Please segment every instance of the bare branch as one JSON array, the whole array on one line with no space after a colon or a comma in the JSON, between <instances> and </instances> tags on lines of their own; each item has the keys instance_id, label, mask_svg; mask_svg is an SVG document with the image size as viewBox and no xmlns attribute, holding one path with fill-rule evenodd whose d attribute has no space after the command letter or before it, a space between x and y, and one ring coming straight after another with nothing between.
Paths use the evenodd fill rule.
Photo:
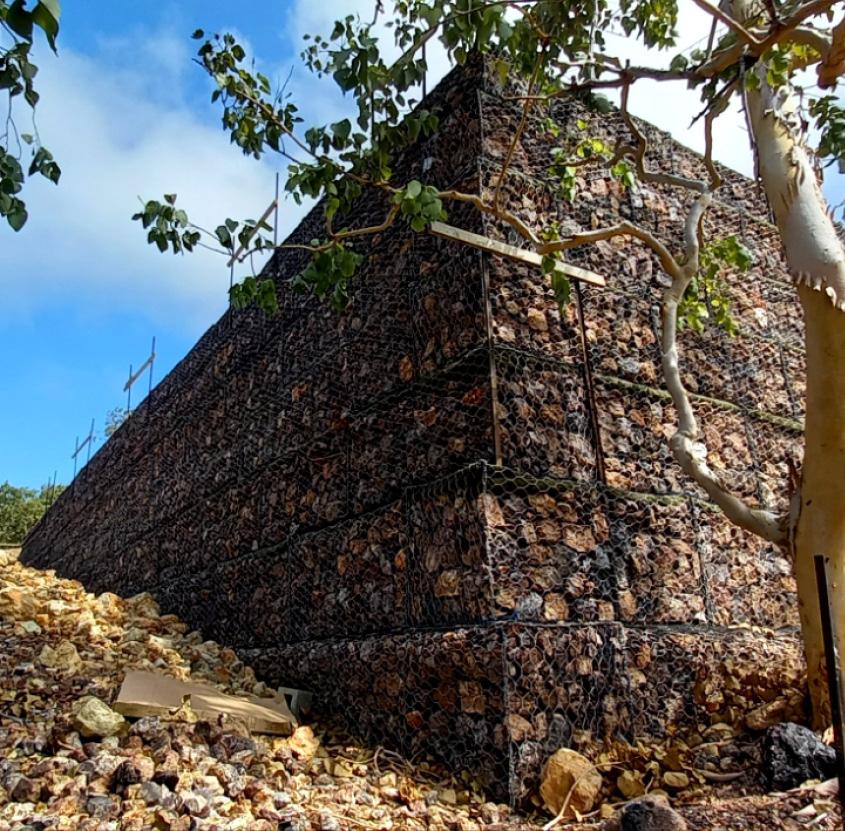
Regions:
<instances>
[{"instance_id":1,"label":"bare branch","mask_svg":"<svg viewBox=\"0 0 845 831\"><path fill-rule=\"evenodd\" d=\"M845 15L843 18L834 28L827 53L822 52L818 46L814 46L823 56L823 60L818 69L819 86L824 89L834 86L837 80L845 71Z\"/></svg>"},{"instance_id":2,"label":"bare branch","mask_svg":"<svg viewBox=\"0 0 845 831\"><path fill-rule=\"evenodd\" d=\"M783 543L787 541L787 522L785 517L779 517L771 512L754 508L729 491L707 464L705 446L698 440L699 430L690 399L680 374L677 345L678 307L694 272L685 268L683 277L673 280L673 284L664 293L662 311L662 331L661 335L662 365L666 385L678 412L678 428L669 442L673 454L681 468L699 484L732 522L770 542ZM710 199L708 195L695 200L702 214L706 208L701 201ZM688 218L687 229L691 226Z\"/></svg>"},{"instance_id":3,"label":"bare branch","mask_svg":"<svg viewBox=\"0 0 845 831\"><path fill-rule=\"evenodd\" d=\"M523 109L519 124L511 142L499 174L493 200L494 209L498 204L502 187L515 151L524 131L532 104L532 99L528 96L523 103ZM545 47L538 55L528 87L528 95L531 96L543 65L546 52Z\"/></svg>"},{"instance_id":4,"label":"bare branch","mask_svg":"<svg viewBox=\"0 0 845 831\"><path fill-rule=\"evenodd\" d=\"M391 207L384 221L377 225L337 232L332 232L332 239L336 241L351 238L376 234L381 233L393 225L399 213L400 207L394 203Z\"/></svg>"},{"instance_id":5,"label":"bare branch","mask_svg":"<svg viewBox=\"0 0 845 831\"><path fill-rule=\"evenodd\" d=\"M493 216L504 221L516 230L518 234L539 249L542 245L541 241L531 228L511 212L498 206L487 204L479 195L469 194L454 190L437 192L438 197L444 200L464 202L474 205L481 212Z\"/></svg>"},{"instance_id":6,"label":"bare branch","mask_svg":"<svg viewBox=\"0 0 845 831\"><path fill-rule=\"evenodd\" d=\"M674 278L680 271L680 265L670 252L666 246L647 230L630 222L624 221L615 225L572 235L564 239L541 244L537 248L538 253L542 255L549 254L621 236L629 237L638 239L651 248L658 257L664 270Z\"/></svg>"},{"instance_id":7,"label":"bare branch","mask_svg":"<svg viewBox=\"0 0 845 831\"><path fill-rule=\"evenodd\" d=\"M754 46L758 45L759 41L738 21L718 7L710 3L709 0L692 0L696 5L715 19L723 23L749 45Z\"/></svg>"},{"instance_id":8,"label":"bare branch","mask_svg":"<svg viewBox=\"0 0 845 831\"><path fill-rule=\"evenodd\" d=\"M714 120L724 111L721 109L714 108L709 111L705 117L705 147L704 162L710 176L710 191L718 190L722 183L722 179L714 163L712 155L713 151L713 140L712 131Z\"/></svg>"},{"instance_id":9,"label":"bare branch","mask_svg":"<svg viewBox=\"0 0 845 831\"><path fill-rule=\"evenodd\" d=\"M832 5L831 0L813 0L797 8L791 16L778 25L774 25L774 30L754 50L755 54L762 55L775 44L780 42L799 28L804 21L810 18L829 11Z\"/></svg>"},{"instance_id":10,"label":"bare branch","mask_svg":"<svg viewBox=\"0 0 845 831\"><path fill-rule=\"evenodd\" d=\"M638 175L643 181L668 186L678 187L699 193L703 193L707 188L706 183L686 177L649 170L645 165L645 157L648 146L647 138L642 132L630 114L628 108L628 103L630 84L626 84L622 89L621 100L621 113L626 124L637 141L637 146L635 156L635 163Z\"/></svg>"}]
</instances>

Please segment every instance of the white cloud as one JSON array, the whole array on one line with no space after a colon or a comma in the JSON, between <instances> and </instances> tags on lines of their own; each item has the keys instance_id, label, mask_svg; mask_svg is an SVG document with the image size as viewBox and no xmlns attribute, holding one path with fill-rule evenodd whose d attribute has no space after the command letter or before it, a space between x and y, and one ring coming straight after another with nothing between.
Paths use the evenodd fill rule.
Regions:
<instances>
[{"instance_id":1,"label":"white cloud","mask_svg":"<svg viewBox=\"0 0 845 831\"><path fill-rule=\"evenodd\" d=\"M139 205L137 198L160 197L165 191L179 194L179 202L198 224L212 224L226 217L258 216L273 197L273 172L269 165L242 157L216 125L202 121L187 107L178 105L182 81L180 51L174 44L172 49L151 51L169 56L160 73L146 69L120 70L64 49L59 60L43 60L39 79L42 96L38 125L42 138L62 165L63 173L59 187L34 179L24 191L31 217L23 231L15 235L7 228L0 229L0 287L4 295L3 314L20 315L46 301L70 295L111 310L140 307L153 318L207 322L225 306L229 272L222 257L203 251L187 257L163 256L147 244L140 224L129 221ZM150 75L172 90L173 95L154 96L149 84Z\"/></svg>"},{"instance_id":2,"label":"white cloud","mask_svg":"<svg viewBox=\"0 0 845 831\"><path fill-rule=\"evenodd\" d=\"M214 110L202 117L185 103L190 93L190 42L165 31L134 40L144 52L128 70L117 60L123 46L119 40L100 42L96 59L64 50L59 60L43 59L39 80L44 102L38 114L41 134L62 165L63 175L59 188L35 179L25 191L32 218L20 235L0 227L0 285L4 298L2 315L22 315L44 303L75 295L95 309L142 308L146 314L168 321L190 320L195 329L225 307L228 271L222 258L204 251L182 258L161 255L147 244L139 224L130 222L139 195L148 198L175 191L194 221L207 226L226 216L258 216L273 196L273 160L261 163L242 157L219 127ZM372 14L372 0L338 4L298 0L287 21L285 52L294 51L291 89L308 123L324 123L350 114L353 102L342 97L330 79L316 79L298 61L302 33L328 32L336 16L347 13ZM686 126L699 107L698 97L680 85L637 85L632 97L632 109L698 150L703 145L700 126L688 131ZM751 172L751 155L741 114L735 108L717 121L717 157L745 173ZM681 22L680 44L685 48L706 37L709 27L703 14L687 10ZM449 68L442 47L430 48L430 89ZM293 228L304 211L287 199L281 209L281 235ZM614 42L634 63L655 59L630 41L615 36ZM275 76L284 80L291 65L276 64ZM669 55L658 56L664 65Z\"/></svg>"}]
</instances>

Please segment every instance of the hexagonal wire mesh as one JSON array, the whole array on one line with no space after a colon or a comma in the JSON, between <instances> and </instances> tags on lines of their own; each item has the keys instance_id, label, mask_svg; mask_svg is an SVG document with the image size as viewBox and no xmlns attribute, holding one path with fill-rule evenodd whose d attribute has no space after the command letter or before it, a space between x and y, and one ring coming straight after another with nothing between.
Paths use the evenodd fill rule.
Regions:
<instances>
[{"instance_id":1,"label":"hexagonal wire mesh","mask_svg":"<svg viewBox=\"0 0 845 831\"><path fill-rule=\"evenodd\" d=\"M680 470L667 449L675 412L659 381L659 269L650 253L629 240L573 252L572 260L609 276L609 289L577 285L568 308L558 309L549 286L526 266L397 227L370 241L348 312L338 315L312 297L291 294L285 281L304 264L301 251L279 250L267 270L278 278L281 314L272 320L253 310L227 312L94 457L28 538L24 557L84 581L91 590L153 591L166 611L178 613L211 637L238 647L270 680L316 690L319 705L369 740L389 742L411 755L428 752L480 774L494 795L520 801L535 787L543 760L561 744L595 753L606 741L660 736L721 720L742 726L745 713L800 678L793 583L782 552L729 525ZM726 170L727 190L711 222L739 230L757 257L756 273L731 290L744 337L681 334L682 362L702 422L711 466L745 497L770 507L783 506L780 481L797 452L802 406L800 320L763 212L746 180ZM396 163L401 175L476 192L495 188L517 111L485 64L475 61L443 82L427 104L442 113L442 129ZM546 174L550 143L539 117L531 117L501 191L503 203L533 224L552 221L574 230L629 216L671 239L685 206L677 194L655 187L627 193L599 170L583 178L577 204L562 202ZM700 170L700 158L646 126L654 142L654 163L666 169ZM611 138L623 128L618 117L596 119L573 102L557 102L551 112L563 124L582 118ZM462 207L449 220L475 232L516 243L511 230ZM380 198L364 197L354 221L379 221L386 206ZM318 234L322 220L318 206L290 238L298 243Z\"/></svg>"}]
</instances>

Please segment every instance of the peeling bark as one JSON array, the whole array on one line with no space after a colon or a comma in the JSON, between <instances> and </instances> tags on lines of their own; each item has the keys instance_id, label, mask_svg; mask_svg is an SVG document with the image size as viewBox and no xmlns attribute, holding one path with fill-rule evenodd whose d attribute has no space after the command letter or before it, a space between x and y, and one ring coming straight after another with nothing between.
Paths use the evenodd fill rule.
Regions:
<instances>
[{"instance_id":1,"label":"peeling bark","mask_svg":"<svg viewBox=\"0 0 845 831\"><path fill-rule=\"evenodd\" d=\"M760 176L779 229L789 268L797 284L805 315L807 366L807 409L805 429L805 449L799 510L794 517L794 551L802 629L808 664L808 675L815 725L829 724L830 715L813 559L816 554L827 556L833 581L832 604L841 639L840 654L845 654L845 511L845 494L842 487L845 468L845 316L845 251L835 229L794 114L794 103L788 89L774 90L768 83L763 62L756 68L760 85L747 93L747 108L757 153ZM745 0L734 0L734 16L744 20Z\"/></svg>"}]
</instances>

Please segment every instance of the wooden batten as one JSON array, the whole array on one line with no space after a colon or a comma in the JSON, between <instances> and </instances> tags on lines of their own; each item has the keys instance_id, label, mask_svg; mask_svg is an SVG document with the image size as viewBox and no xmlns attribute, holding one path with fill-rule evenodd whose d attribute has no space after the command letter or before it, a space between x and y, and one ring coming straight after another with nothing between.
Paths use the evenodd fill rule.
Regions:
<instances>
[{"instance_id":1,"label":"wooden batten","mask_svg":"<svg viewBox=\"0 0 845 831\"><path fill-rule=\"evenodd\" d=\"M464 243L482 250L501 255L510 259L541 267L542 263L542 258L540 254L480 235L440 222L432 222L430 228L431 233L442 238ZM602 275L567 263L558 262L557 269L573 279L599 286L606 286L606 280Z\"/></svg>"}]
</instances>

